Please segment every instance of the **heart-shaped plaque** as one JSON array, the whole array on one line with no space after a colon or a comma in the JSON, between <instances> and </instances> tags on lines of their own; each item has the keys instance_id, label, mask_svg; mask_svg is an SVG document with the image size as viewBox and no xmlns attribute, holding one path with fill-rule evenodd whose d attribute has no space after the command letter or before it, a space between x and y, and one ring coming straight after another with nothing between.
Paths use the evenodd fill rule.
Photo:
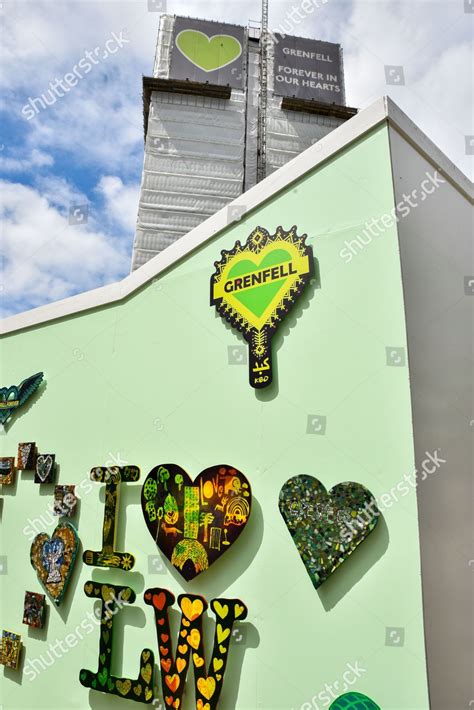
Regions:
<instances>
[{"instance_id":1,"label":"heart-shaped plaque","mask_svg":"<svg viewBox=\"0 0 474 710\"><path fill-rule=\"evenodd\" d=\"M79 540L74 526L69 523L62 523L56 527L51 537L45 533L40 533L35 537L31 546L30 557L32 566L35 570L42 585L54 603L58 606L62 599L74 565L79 545Z\"/></svg>"},{"instance_id":2,"label":"heart-shaped plaque","mask_svg":"<svg viewBox=\"0 0 474 710\"><path fill-rule=\"evenodd\" d=\"M215 262L216 272L211 278L211 303L232 326L241 332L250 345L249 370L249 379L251 386L258 389L270 385L272 380L272 364L271 339L278 326L313 274L312 248L305 245L306 235L298 236L296 225L287 232L279 226L273 236L261 227L256 227L243 247L238 240L231 252L223 251L221 261Z\"/></svg>"},{"instance_id":3,"label":"heart-shaped plaque","mask_svg":"<svg viewBox=\"0 0 474 710\"><path fill-rule=\"evenodd\" d=\"M231 547L240 535L250 517L252 496L250 485L246 477L236 469L225 465L214 466L201 472L194 481L181 467L175 464L163 464L152 469L144 482L142 490L142 509L149 532L160 549L186 580L191 580L206 569Z\"/></svg>"},{"instance_id":4,"label":"heart-shaped plaque","mask_svg":"<svg viewBox=\"0 0 474 710\"><path fill-rule=\"evenodd\" d=\"M369 490L359 483L349 482L339 483L328 492L322 483L315 478L307 475L299 475L288 480L280 491L279 508L315 588L319 587L354 551L376 526L380 514L375 499Z\"/></svg>"},{"instance_id":5,"label":"heart-shaped plaque","mask_svg":"<svg viewBox=\"0 0 474 710\"><path fill-rule=\"evenodd\" d=\"M38 454L36 461L35 475L34 482L39 484L46 483L52 483L54 478L55 454Z\"/></svg>"}]
</instances>

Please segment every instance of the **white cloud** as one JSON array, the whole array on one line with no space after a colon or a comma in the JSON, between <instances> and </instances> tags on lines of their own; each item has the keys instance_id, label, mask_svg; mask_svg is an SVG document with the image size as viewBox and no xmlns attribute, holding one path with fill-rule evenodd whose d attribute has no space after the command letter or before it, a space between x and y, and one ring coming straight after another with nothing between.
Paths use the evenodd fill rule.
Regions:
<instances>
[{"instance_id":1,"label":"white cloud","mask_svg":"<svg viewBox=\"0 0 474 710\"><path fill-rule=\"evenodd\" d=\"M125 185L119 177L115 176L103 176L99 182L96 189L99 194L104 198L106 211L113 223L117 224L123 229L128 231L130 235L130 239L133 239L137 217L140 188L140 184L135 184Z\"/></svg>"},{"instance_id":2,"label":"white cloud","mask_svg":"<svg viewBox=\"0 0 474 710\"><path fill-rule=\"evenodd\" d=\"M35 187L39 194L52 206L58 208L61 214L68 215L69 208L74 205L79 205L88 203L88 199L86 195L78 189L62 176L50 175L40 175L35 181Z\"/></svg>"},{"instance_id":3,"label":"white cloud","mask_svg":"<svg viewBox=\"0 0 474 710\"><path fill-rule=\"evenodd\" d=\"M8 312L19 310L24 303L31 307L52 301L108 283L124 276L129 268L128 251L119 240L107 235L97 228L94 221L82 226L69 225L68 218L48 202L37 190L20 184L1 181L3 232L2 241L4 265L2 300L8 304Z\"/></svg>"},{"instance_id":4,"label":"white cloud","mask_svg":"<svg viewBox=\"0 0 474 710\"><path fill-rule=\"evenodd\" d=\"M47 166L51 166L54 164L54 160L53 156L37 149L34 149L30 151L29 157L21 158L15 158L0 155L0 170L7 172L29 172L34 168Z\"/></svg>"},{"instance_id":5,"label":"white cloud","mask_svg":"<svg viewBox=\"0 0 474 710\"><path fill-rule=\"evenodd\" d=\"M463 2L459 0L380 1L354 0L347 21L341 24L338 40L343 46L347 97L349 105L364 107L383 94L388 94L431 139L467 174L472 174L472 158L465 154L465 135L472 134L472 97L473 75L470 30L470 16L464 12ZM403 66L405 82L403 86L386 85L384 65Z\"/></svg>"},{"instance_id":6,"label":"white cloud","mask_svg":"<svg viewBox=\"0 0 474 710\"><path fill-rule=\"evenodd\" d=\"M129 2L107 3L91 2L79 3L47 2L12 2L4 6L6 44L2 54L2 76L0 80L4 96L2 106L18 124L18 131L23 134L26 146L50 152L59 151L74 155L76 166L99 166L107 171L120 169L125 174L139 170L143 146L143 124L141 100L141 75L152 71L156 30L152 26L146 3ZM74 67L82 77L73 87L64 82L65 75L74 72ZM123 40L110 44L113 34ZM89 72L80 64L81 60L89 64ZM108 50L112 52L104 59L103 54ZM32 103L36 108L35 114L31 108Z\"/></svg>"}]
</instances>

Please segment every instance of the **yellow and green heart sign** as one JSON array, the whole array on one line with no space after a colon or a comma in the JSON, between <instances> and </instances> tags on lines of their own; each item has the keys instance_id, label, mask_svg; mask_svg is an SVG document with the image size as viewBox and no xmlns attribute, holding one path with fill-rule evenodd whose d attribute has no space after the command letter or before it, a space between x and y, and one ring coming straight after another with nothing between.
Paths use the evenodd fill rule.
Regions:
<instances>
[{"instance_id":1,"label":"yellow and green heart sign","mask_svg":"<svg viewBox=\"0 0 474 710\"><path fill-rule=\"evenodd\" d=\"M242 45L236 38L230 35L221 34L210 37L206 34L198 30L187 29L180 32L176 38L176 45L179 50L189 61L200 69L206 72L211 72L224 67L230 64L240 57L242 50Z\"/></svg>"},{"instance_id":2,"label":"yellow and green heart sign","mask_svg":"<svg viewBox=\"0 0 474 710\"><path fill-rule=\"evenodd\" d=\"M250 345L249 378L251 386L258 389L269 386L272 381L271 339L278 326L293 304L301 294L313 273L313 261L312 248L305 245L306 235L298 236L296 225L286 232L280 226L272 236L263 227L257 227L248 238L244 246L238 240L231 252L222 251L223 259L215 263L216 271L211 278L211 303L232 326L241 332Z\"/></svg>"}]
</instances>

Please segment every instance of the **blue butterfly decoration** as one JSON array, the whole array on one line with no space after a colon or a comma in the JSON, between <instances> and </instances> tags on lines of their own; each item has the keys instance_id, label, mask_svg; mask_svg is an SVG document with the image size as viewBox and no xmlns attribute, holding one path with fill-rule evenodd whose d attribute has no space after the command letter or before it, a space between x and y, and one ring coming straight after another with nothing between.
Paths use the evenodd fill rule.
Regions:
<instances>
[{"instance_id":1,"label":"blue butterfly decoration","mask_svg":"<svg viewBox=\"0 0 474 710\"><path fill-rule=\"evenodd\" d=\"M43 373L41 372L27 378L18 386L13 385L9 387L4 387L0 388L0 424L5 424L15 410L25 403L29 398L38 388L43 379Z\"/></svg>"}]
</instances>

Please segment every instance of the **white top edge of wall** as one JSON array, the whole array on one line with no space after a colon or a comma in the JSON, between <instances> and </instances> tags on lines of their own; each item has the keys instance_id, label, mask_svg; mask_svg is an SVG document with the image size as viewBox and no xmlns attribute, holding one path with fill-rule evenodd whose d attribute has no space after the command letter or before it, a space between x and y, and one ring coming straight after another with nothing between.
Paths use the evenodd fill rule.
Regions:
<instances>
[{"instance_id":1,"label":"white top edge of wall","mask_svg":"<svg viewBox=\"0 0 474 710\"><path fill-rule=\"evenodd\" d=\"M229 205L242 206L246 214L362 136L376 126L386 120L408 140L414 148L425 155L456 188L472 201L473 187L469 180L421 131L388 97L382 97L331 132L322 139L199 225L135 271L120 281L9 317L0 322L0 334L6 334L119 301L128 296L215 236L228 226L227 218Z\"/></svg>"}]
</instances>

